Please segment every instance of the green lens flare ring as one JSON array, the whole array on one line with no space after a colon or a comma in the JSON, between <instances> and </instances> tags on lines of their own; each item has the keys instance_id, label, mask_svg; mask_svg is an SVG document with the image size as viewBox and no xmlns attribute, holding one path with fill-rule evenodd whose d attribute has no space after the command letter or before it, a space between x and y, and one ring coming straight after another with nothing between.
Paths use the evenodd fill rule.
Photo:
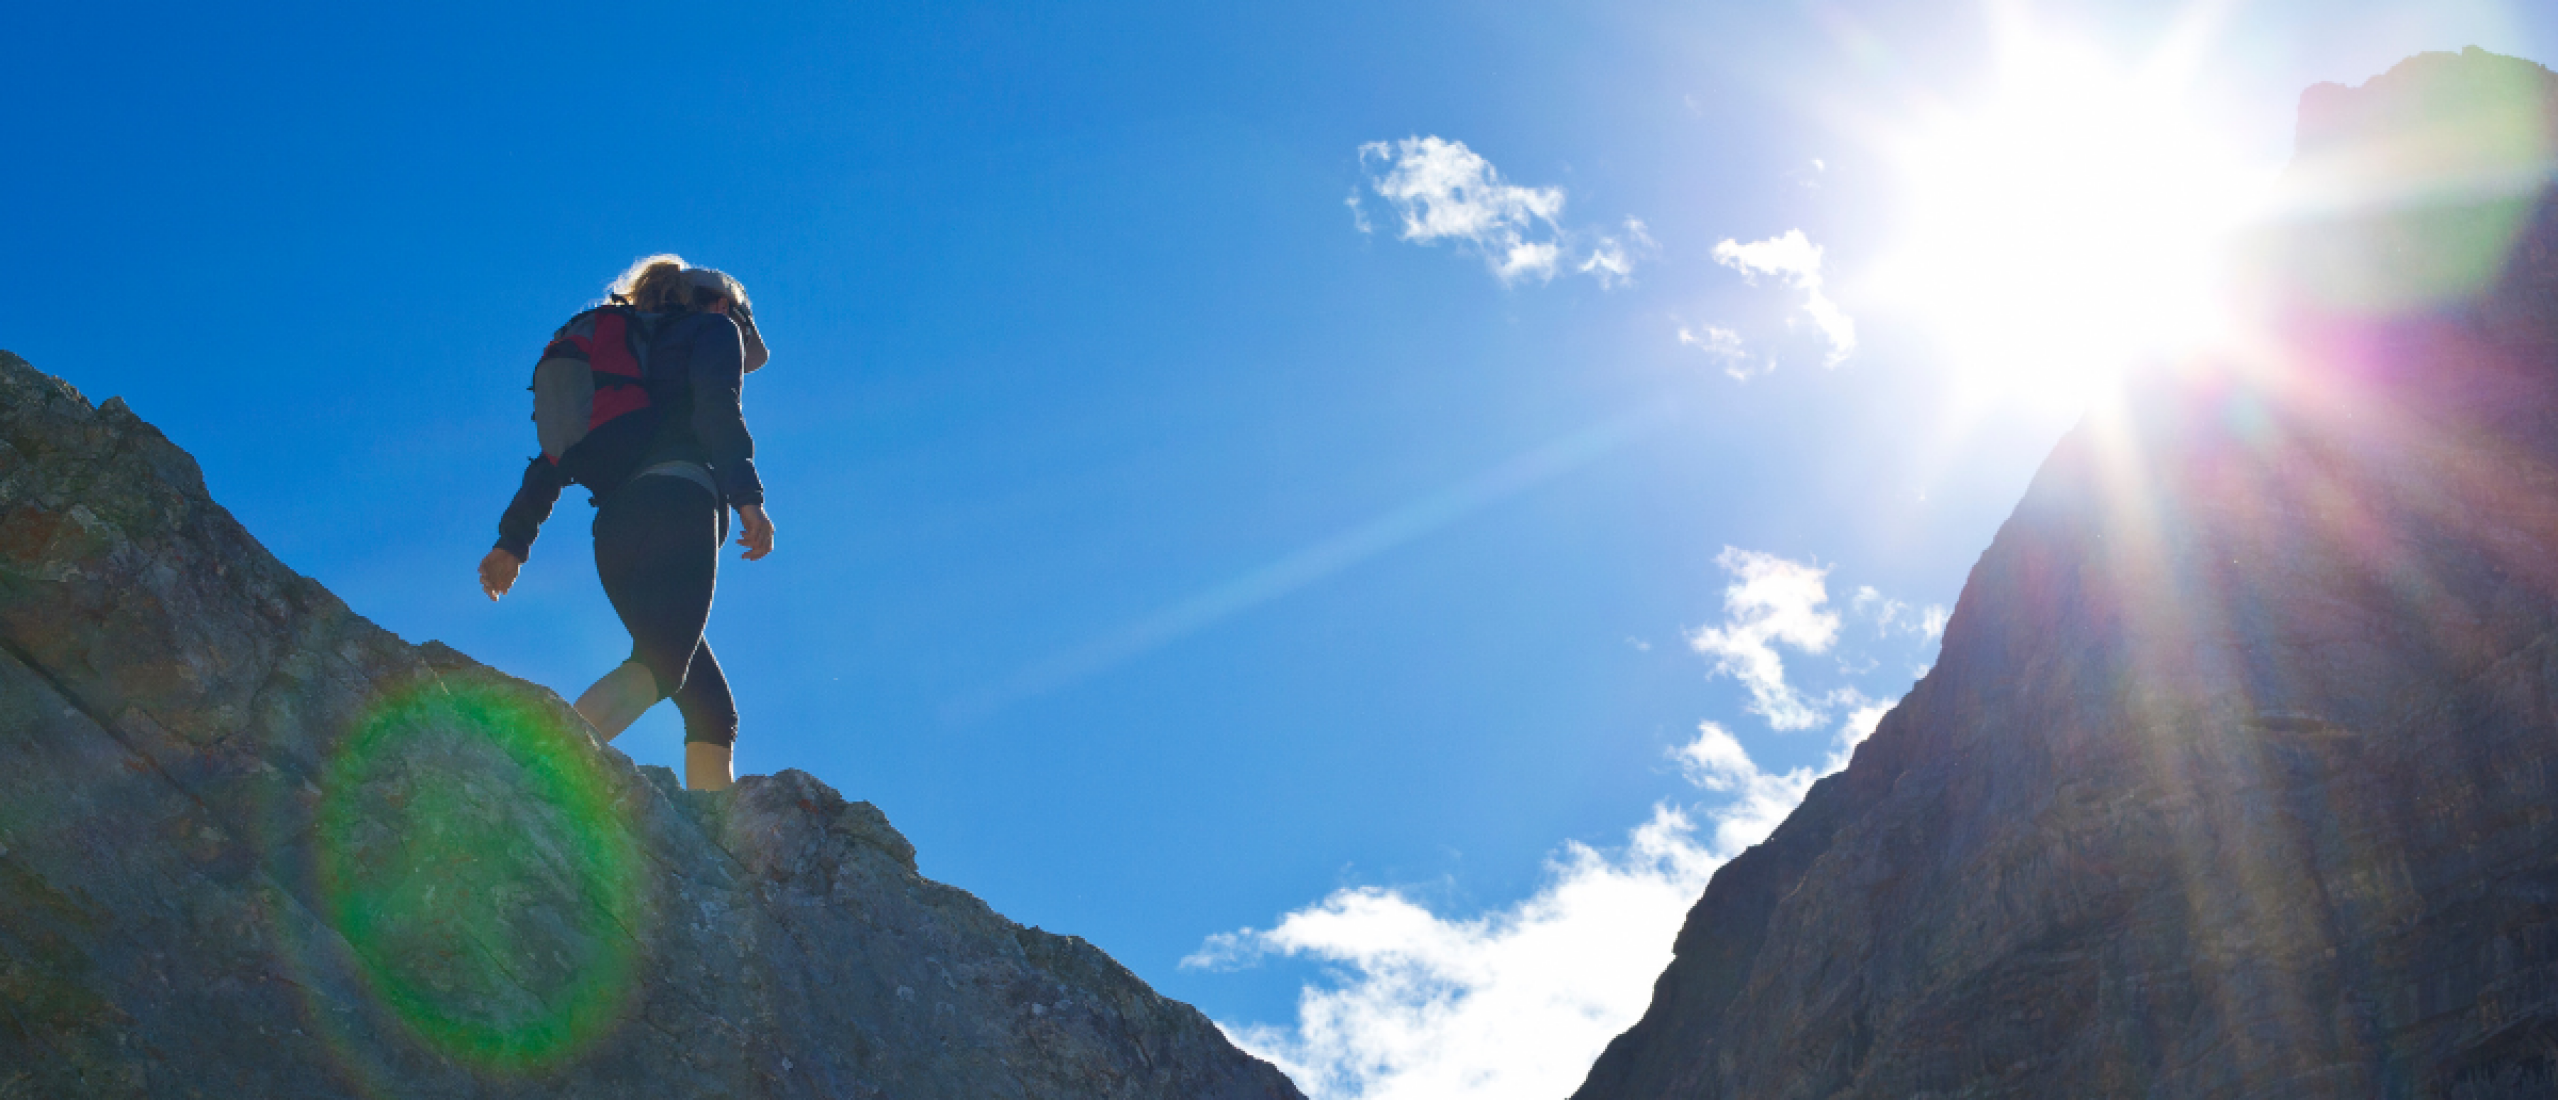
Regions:
<instances>
[{"instance_id":1,"label":"green lens flare ring","mask_svg":"<svg viewBox=\"0 0 2558 1100\"><path fill-rule=\"evenodd\" d=\"M648 903L638 843L589 739L556 706L501 687L445 680L386 697L371 709L329 764L317 817L316 860L324 916L351 948L373 995L420 1038L445 1054L494 1070L531 1070L567 1059L610 1029L631 996Z\"/></svg>"}]
</instances>

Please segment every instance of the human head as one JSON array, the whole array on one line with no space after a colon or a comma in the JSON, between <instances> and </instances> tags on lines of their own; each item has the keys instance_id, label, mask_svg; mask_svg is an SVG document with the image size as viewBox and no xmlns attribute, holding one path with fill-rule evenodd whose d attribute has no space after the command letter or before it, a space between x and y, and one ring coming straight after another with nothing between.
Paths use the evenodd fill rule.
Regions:
<instances>
[{"instance_id":1,"label":"human head","mask_svg":"<svg viewBox=\"0 0 2558 1100\"><path fill-rule=\"evenodd\" d=\"M750 372L762 367L770 356L752 316L751 301L741 283L718 269L691 266L675 254L656 254L637 261L610 286L611 297L644 312L726 312L737 322L745 339L745 370Z\"/></svg>"}]
</instances>

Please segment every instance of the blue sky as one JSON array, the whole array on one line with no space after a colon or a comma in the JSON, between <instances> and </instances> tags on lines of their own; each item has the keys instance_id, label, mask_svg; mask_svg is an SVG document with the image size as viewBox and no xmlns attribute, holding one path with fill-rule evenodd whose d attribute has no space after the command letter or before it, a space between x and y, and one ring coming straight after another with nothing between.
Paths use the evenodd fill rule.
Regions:
<instances>
[{"instance_id":1,"label":"blue sky","mask_svg":"<svg viewBox=\"0 0 2558 1100\"><path fill-rule=\"evenodd\" d=\"M200 459L214 492L279 556L412 642L434 638L572 696L627 648L591 574L582 493L565 498L513 596L492 607L471 580L532 439L524 380L547 333L636 255L671 250L741 277L776 356L746 393L780 539L773 559L726 565L711 629L744 711L740 770L804 769L883 810L918 843L924 868L1022 921L1083 935L1338 1095L1432 1095L1430 1052L1385 1051L1386 1071L1335 1073L1308 1004L1448 1024L1451 1003L1542 1035L1537 931L1636 909L1589 1034L1636 1010L1698 876L1854 739L1838 732L1934 659L1928 630L2104 364L2131 353L2089 333L2168 332L2162 287L2199 286L2167 251L2134 263L2052 243L2141 209L2199 225L2280 166L2303 85L2363 81L2414 51L2472 46L2558 59L2558 15L2521 1L1991 4L1899 1L1768 5L1636 3L1174 5L54 6L17 13L0 57L6 116L0 343L99 399L118 394ZM2056 59L2088 122L2035 118L2019 60ZM1574 1037L1476 1094L1534 1093L1584 1052ZM678 722L664 707L616 743L641 762L676 763ZM2123 197L2114 210L1995 201L2009 187ZM2166 136L2104 138L2148 119Z\"/></svg>"}]
</instances>

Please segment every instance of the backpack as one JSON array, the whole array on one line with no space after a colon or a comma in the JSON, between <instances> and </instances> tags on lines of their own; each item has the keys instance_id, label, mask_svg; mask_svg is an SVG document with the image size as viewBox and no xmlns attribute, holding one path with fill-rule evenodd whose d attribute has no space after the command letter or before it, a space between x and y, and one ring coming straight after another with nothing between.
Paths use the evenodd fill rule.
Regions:
<instances>
[{"instance_id":1,"label":"backpack","mask_svg":"<svg viewBox=\"0 0 2558 1100\"><path fill-rule=\"evenodd\" d=\"M557 332L538 360L531 389L535 396L533 415L543 456L562 470L566 480L588 482L586 456L579 446L607 426L629 417L646 423L629 425L644 437L654 426L655 414L646 384L649 347L658 320L621 303L595 307L575 316Z\"/></svg>"}]
</instances>

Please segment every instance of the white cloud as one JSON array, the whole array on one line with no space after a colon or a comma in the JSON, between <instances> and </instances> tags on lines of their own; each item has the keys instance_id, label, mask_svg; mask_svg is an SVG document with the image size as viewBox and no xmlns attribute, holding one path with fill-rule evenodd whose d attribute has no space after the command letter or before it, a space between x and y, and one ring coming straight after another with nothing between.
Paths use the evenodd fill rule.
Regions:
<instances>
[{"instance_id":1,"label":"white cloud","mask_svg":"<svg viewBox=\"0 0 2558 1100\"><path fill-rule=\"evenodd\" d=\"M1949 614L1943 606L1930 604L1920 609L1904 601L1886 597L1871 585L1859 587L1850 599L1851 612L1873 623L1878 637L1887 637L1897 632L1933 640L1940 637Z\"/></svg>"},{"instance_id":2,"label":"white cloud","mask_svg":"<svg viewBox=\"0 0 2558 1100\"><path fill-rule=\"evenodd\" d=\"M1679 763L1690 782L1709 791L1732 791L1757 770L1746 751L1732 735L1717 723L1709 721L1701 724L1699 739L1672 751L1672 757Z\"/></svg>"},{"instance_id":3,"label":"white cloud","mask_svg":"<svg viewBox=\"0 0 2558 1100\"><path fill-rule=\"evenodd\" d=\"M1787 284L1805 293L1803 308L1829 344L1824 366L1835 366L1853 354L1857 343L1854 322L1825 292L1821 248L1813 243L1799 230L1789 230L1785 235L1745 244L1729 238L1719 243L1711 253L1717 262L1741 272L1745 280L1755 283L1758 274L1771 274L1783 277Z\"/></svg>"},{"instance_id":4,"label":"white cloud","mask_svg":"<svg viewBox=\"0 0 2558 1100\"><path fill-rule=\"evenodd\" d=\"M1807 767L1783 773L1764 773L1751 759L1735 737L1716 722L1701 722L1696 740L1671 752L1690 781L1706 790L1734 794L1733 802L1717 814L1713 848L1727 858L1765 839L1795 807L1816 777Z\"/></svg>"},{"instance_id":5,"label":"white cloud","mask_svg":"<svg viewBox=\"0 0 2558 1100\"><path fill-rule=\"evenodd\" d=\"M1823 774L1844 769L1855 748L1872 735L1881 720L1896 704L1892 702L1865 699L1860 695L1836 736L1832 755Z\"/></svg>"},{"instance_id":6,"label":"white cloud","mask_svg":"<svg viewBox=\"0 0 2558 1100\"><path fill-rule=\"evenodd\" d=\"M1752 694L1749 709L1780 730L1809 728L1826 718L1825 697L1808 696L1787 684L1777 645L1782 644L1813 655L1826 652L1838 637L1839 616L1826 609L1825 569L1765 554L1725 547L1716 563L1735 577L1725 591L1726 622L1720 627L1701 628L1689 636L1692 649L1716 659L1716 671L1736 677Z\"/></svg>"},{"instance_id":7,"label":"white cloud","mask_svg":"<svg viewBox=\"0 0 2558 1100\"><path fill-rule=\"evenodd\" d=\"M1579 251L1581 239L1592 239L1587 255L1574 267L1610 289L1629 283L1636 262L1656 247L1640 221L1629 218L1619 232L1590 234L1568 231L1558 222L1567 200L1561 187L1531 188L1507 183L1490 162L1460 143L1433 136L1364 144L1359 149L1361 165L1371 172L1370 188L1387 202L1399 219L1401 239L1427 245L1445 240L1480 255L1502 283L1511 284L1528 279L1550 281L1569 251ZM1355 190L1350 201L1355 226L1363 233L1374 229Z\"/></svg>"},{"instance_id":8,"label":"white cloud","mask_svg":"<svg viewBox=\"0 0 2558 1100\"><path fill-rule=\"evenodd\" d=\"M1601 1047L1640 1017L1685 913L1725 856L1701 846L1686 812L1661 804L1618 852L1569 843L1550 863L1538 893L1510 907L1472 919L1441 918L1393 890L1371 887L1339 891L1316 905L1288 914L1272 929L1221 936L1183 965L1233 964L1264 953L1308 957L1337 968L1334 984L1304 989L1292 1029L1260 1025L1228 1029L1239 1045L1280 1065L1313 1100L1552 1099L1578 1086Z\"/></svg>"},{"instance_id":9,"label":"white cloud","mask_svg":"<svg viewBox=\"0 0 2558 1100\"><path fill-rule=\"evenodd\" d=\"M1670 752L1690 782L1709 791L1732 794L1733 800L1715 813L1714 851L1726 859L1766 839L1799 804L1814 782L1847 767L1855 748L1868 738L1894 703L1870 699L1851 687L1832 694L1835 700L1852 708L1832 740L1831 750L1819 768L1799 767L1780 774L1762 771L1730 732L1714 721L1701 722L1697 739Z\"/></svg>"},{"instance_id":10,"label":"white cloud","mask_svg":"<svg viewBox=\"0 0 2558 1100\"><path fill-rule=\"evenodd\" d=\"M1908 615L1909 607L1905 601L1884 597L1874 586L1866 585L1857 588L1850 601L1851 611L1874 622L1878 636L1886 636Z\"/></svg>"},{"instance_id":11,"label":"white cloud","mask_svg":"<svg viewBox=\"0 0 2558 1100\"><path fill-rule=\"evenodd\" d=\"M1647 226L1639 219L1627 218L1621 228L1622 235L1599 234L1590 254L1576 270L1595 276L1606 290L1630 284L1636 257L1649 255L1657 251L1657 243L1649 236Z\"/></svg>"},{"instance_id":12,"label":"white cloud","mask_svg":"<svg viewBox=\"0 0 2558 1100\"><path fill-rule=\"evenodd\" d=\"M1705 816L1705 836L1691 812L1661 803L1615 852L1570 842L1549 861L1545 880L1531 898L1469 920L1439 916L1391 888L1365 887L1339 890L1319 903L1287 914L1273 928L1215 935L1182 966L1217 968L1249 965L1267 954L1308 958L1331 966L1331 983L1302 990L1294 1027L1224 1025L1237 1044L1281 1067L1312 1100L1550 1100L1576 1089L1604 1045L1641 1017L1684 918L1715 869L1774 830L1818 776L1810 768L1764 773L1722 727L1706 722L1696 741L1671 752L1698 786L1732 797Z\"/></svg>"},{"instance_id":13,"label":"white cloud","mask_svg":"<svg viewBox=\"0 0 2558 1100\"><path fill-rule=\"evenodd\" d=\"M1301 989L1294 1022L1286 1025L1220 1023L1239 1045L1281 1067L1312 1100L1550 1100L1576 1089L1604 1045L1642 1016L1683 920L1717 867L1774 832L1819 778L1840 770L1890 707L1849 685L1808 698L1786 687L1772 648L1765 655L1777 688L1815 712L1807 727L1837 707L1847 711L1822 761L1782 771L1764 770L1731 731L1710 720L1666 755L1710 801L1699 808L1660 802L1618 849L1567 843L1549 857L1542 882L1529 897L1472 917L1442 916L1393 887L1350 887L1280 917L1274 927L1212 935L1182 966L1215 969L1250 966L1271 955L1312 961L1324 975ZM1760 667L1754 650L1778 644L1821 653L1838 639L1840 615L1826 608L1826 569L1726 547L1717 562L1734 577L1725 594L1726 623L1712 633L1746 670ZM1849 606L1876 606L1887 598L1860 587Z\"/></svg>"},{"instance_id":14,"label":"white cloud","mask_svg":"<svg viewBox=\"0 0 2558 1100\"><path fill-rule=\"evenodd\" d=\"M1678 339L1682 345L1698 347L1712 357L1720 361L1726 374L1738 381L1745 381L1774 369L1774 360L1753 359L1739 333L1731 329L1712 325L1703 326L1701 330L1693 330L1683 325L1678 330Z\"/></svg>"},{"instance_id":15,"label":"white cloud","mask_svg":"<svg viewBox=\"0 0 2558 1100\"><path fill-rule=\"evenodd\" d=\"M1520 242L1512 244L1493 269L1503 282L1508 283L1533 275L1541 282L1550 279L1554 271L1559 253L1559 245L1549 242Z\"/></svg>"}]
</instances>

